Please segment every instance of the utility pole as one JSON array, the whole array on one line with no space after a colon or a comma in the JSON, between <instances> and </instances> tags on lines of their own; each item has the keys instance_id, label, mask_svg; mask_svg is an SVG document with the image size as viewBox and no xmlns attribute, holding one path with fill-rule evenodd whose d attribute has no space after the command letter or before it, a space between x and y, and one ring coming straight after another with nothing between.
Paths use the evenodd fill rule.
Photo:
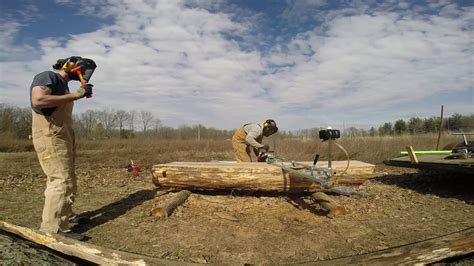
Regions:
<instances>
[{"instance_id":1,"label":"utility pole","mask_svg":"<svg viewBox=\"0 0 474 266\"><path fill-rule=\"evenodd\" d=\"M201 138L200 133L200 124L198 124L197 135L197 139L199 142Z\"/></svg>"},{"instance_id":2,"label":"utility pole","mask_svg":"<svg viewBox=\"0 0 474 266\"><path fill-rule=\"evenodd\" d=\"M445 106L441 105L441 109L440 124L438 136L436 148L436 150L439 150L439 145L440 141L443 128L443 115L444 111L443 107Z\"/></svg>"}]
</instances>

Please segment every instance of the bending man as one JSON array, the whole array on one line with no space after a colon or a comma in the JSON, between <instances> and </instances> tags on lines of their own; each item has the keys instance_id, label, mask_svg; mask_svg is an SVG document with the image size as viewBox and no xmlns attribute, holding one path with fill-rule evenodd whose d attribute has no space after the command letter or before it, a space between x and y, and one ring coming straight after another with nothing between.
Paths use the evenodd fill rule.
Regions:
<instances>
[{"instance_id":1,"label":"bending man","mask_svg":"<svg viewBox=\"0 0 474 266\"><path fill-rule=\"evenodd\" d=\"M82 235L72 233L69 228L69 219L72 215L72 206L76 192L75 159L75 141L73 127L72 113L74 101L92 95L92 85L87 83L95 69L96 65L93 60L76 56L60 60L52 67L60 72L46 71L36 74L30 87L32 114L32 130L33 144L43 170L47 177L47 182L44 194L45 199L40 230L47 233L58 233L79 240L84 240ZM84 80L84 82L76 92L70 93L68 85L69 80Z\"/></svg>"},{"instance_id":2,"label":"bending man","mask_svg":"<svg viewBox=\"0 0 474 266\"><path fill-rule=\"evenodd\" d=\"M257 157L261 159L260 155L268 151L269 147L270 146L261 144L263 137L268 137L277 132L278 128L274 120L268 118L263 124L252 123L246 124L237 130L233 136L232 141L234 152L235 157L238 162L252 162L251 155L251 149L253 149L254 153ZM257 161L261 161L258 158Z\"/></svg>"}]
</instances>

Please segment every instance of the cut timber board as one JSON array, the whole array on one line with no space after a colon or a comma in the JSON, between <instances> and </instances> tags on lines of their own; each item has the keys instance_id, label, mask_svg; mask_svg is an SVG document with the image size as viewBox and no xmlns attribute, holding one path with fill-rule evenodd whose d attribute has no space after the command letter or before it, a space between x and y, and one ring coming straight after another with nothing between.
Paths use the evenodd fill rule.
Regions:
<instances>
[{"instance_id":1,"label":"cut timber board","mask_svg":"<svg viewBox=\"0 0 474 266\"><path fill-rule=\"evenodd\" d=\"M468 173L469 174L474 175L474 158L466 159L445 159L449 156L445 155L417 155L418 160L418 164L412 164L409 156L405 156L392 159L384 162L386 165L411 168L416 168L430 170L442 170L447 171Z\"/></svg>"},{"instance_id":2,"label":"cut timber board","mask_svg":"<svg viewBox=\"0 0 474 266\"><path fill-rule=\"evenodd\" d=\"M191 263L175 262L148 256L114 250L83 242L78 241L55 234L47 234L39 231L5 222L0 220L0 230L8 232L42 246L66 255L81 259L99 265L192 265Z\"/></svg>"},{"instance_id":3,"label":"cut timber board","mask_svg":"<svg viewBox=\"0 0 474 266\"><path fill-rule=\"evenodd\" d=\"M247 190L264 191L315 192L321 190L319 185L305 180L299 177L291 176L279 167L265 163L199 162L174 162L172 163L155 165L152 169L153 181L158 187L165 187L187 189L201 189L205 190L226 189ZM355 161L351 161L349 170L358 173L358 175L367 175L373 173L375 166L361 162ZM361 185L367 178L360 178L346 179L340 178L338 183L346 185ZM336 171L345 169L347 162L332 162ZM317 166L321 167L324 166L324 162L320 162Z\"/></svg>"}]
</instances>

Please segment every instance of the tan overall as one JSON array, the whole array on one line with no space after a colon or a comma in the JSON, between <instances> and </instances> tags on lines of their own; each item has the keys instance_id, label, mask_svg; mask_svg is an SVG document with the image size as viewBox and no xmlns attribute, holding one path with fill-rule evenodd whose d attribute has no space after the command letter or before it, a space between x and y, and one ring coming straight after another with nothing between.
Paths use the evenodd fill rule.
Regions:
<instances>
[{"instance_id":1,"label":"tan overall","mask_svg":"<svg viewBox=\"0 0 474 266\"><path fill-rule=\"evenodd\" d=\"M247 134L244 129L243 127L240 127L234 134L232 138L232 145L234 150L234 154L237 161L238 162L252 162L251 151L253 148L246 142L246 138ZM263 137L259 139L256 141L261 142Z\"/></svg>"},{"instance_id":2,"label":"tan overall","mask_svg":"<svg viewBox=\"0 0 474 266\"><path fill-rule=\"evenodd\" d=\"M50 117L32 112L32 131L33 143L39 159L42 168L47 177L47 182L45 192L45 202L42 215L42 223L39 230L48 233L57 233L58 230L65 231L69 230L69 218L72 214L72 208L77 188L75 172L75 141L73 127L72 115L73 103L71 102L57 107L57 108Z\"/></svg>"}]
</instances>

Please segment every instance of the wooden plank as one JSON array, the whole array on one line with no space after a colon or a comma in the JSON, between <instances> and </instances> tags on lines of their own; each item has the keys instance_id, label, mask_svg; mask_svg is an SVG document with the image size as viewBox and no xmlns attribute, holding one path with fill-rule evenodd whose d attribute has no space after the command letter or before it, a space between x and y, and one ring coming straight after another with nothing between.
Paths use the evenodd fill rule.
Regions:
<instances>
[{"instance_id":1,"label":"wooden plank","mask_svg":"<svg viewBox=\"0 0 474 266\"><path fill-rule=\"evenodd\" d=\"M37 244L47 247L60 253L84 260L93 263L103 265L183 265L183 262L175 262L147 256L130 253L106 248L84 242L78 241L55 234L48 234L28 228L8 223L4 221L0 221L0 230L6 231L21 237ZM192 265L188 263L184 263L187 265Z\"/></svg>"},{"instance_id":2,"label":"wooden plank","mask_svg":"<svg viewBox=\"0 0 474 266\"><path fill-rule=\"evenodd\" d=\"M411 160L412 165L413 164L417 164L419 162L417 156L414 151L413 147L411 146L407 146L406 149Z\"/></svg>"},{"instance_id":3,"label":"wooden plank","mask_svg":"<svg viewBox=\"0 0 474 266\"><path fill-rule=\"evenodd\" d=\"M464 159L460 159L458 158L454 159L450 159L449 160L450 156L442 155L418 155L418 159L419 163L432 163L448 165L457 165L462 166L473 167L474 165L474 158ZM410 160L409 156L401 156L403 157L399 157L391 159L391 160L395 161L406 162L410 162Z\"/></svg>"},{"instance_id":4,"label":"wooden plank","mask_svg":"<svg viewBox=\"0 0 474 266\"><path fill-rule=\"evenodd\" d=\"M474 254L474 228L472 227L461 231L446 235L414 243L387 249L371 253L347 257L324 261L310 262L302 265L422 265L439 262L448 259L467 255Z\"/></svg>"},{"instance_id":5,"label":"wooden plank","mask_svg":"<svg viewBox=\"0 0 474 266\"><path fill-rule=\"evenodd\" d=\"M446 159L447 156L443 155L418 155L418 164L412 164L409 156L405 156L391 159L383 162L387 165L402 167L422 169L431 170L437 170L454 172L463 173L471 175L474 175L474 158L464 159Z\"/></svg>"},{"instance_id":6,"label":"wooden plank","mask_svg":"<svg viewBox=\"0 0 474 266\"><path fill-rule=\"evenodd\" d=\"M153 181L155 185L162 188L199 189L211 190L218 189L233 190L276 191L300 192L304 191L311 192L321 191L320 185L307 181L299 177L293 176L283 170L279 167L265 163L237 163L195 162L174 162L172 163L155 165L152 169ZM343 178L339 178L337 183L357 186L365 182L366 178L357 178L351 179ZM373 172L372 168L369 172Z\"/></svg>"}]
</instances>

